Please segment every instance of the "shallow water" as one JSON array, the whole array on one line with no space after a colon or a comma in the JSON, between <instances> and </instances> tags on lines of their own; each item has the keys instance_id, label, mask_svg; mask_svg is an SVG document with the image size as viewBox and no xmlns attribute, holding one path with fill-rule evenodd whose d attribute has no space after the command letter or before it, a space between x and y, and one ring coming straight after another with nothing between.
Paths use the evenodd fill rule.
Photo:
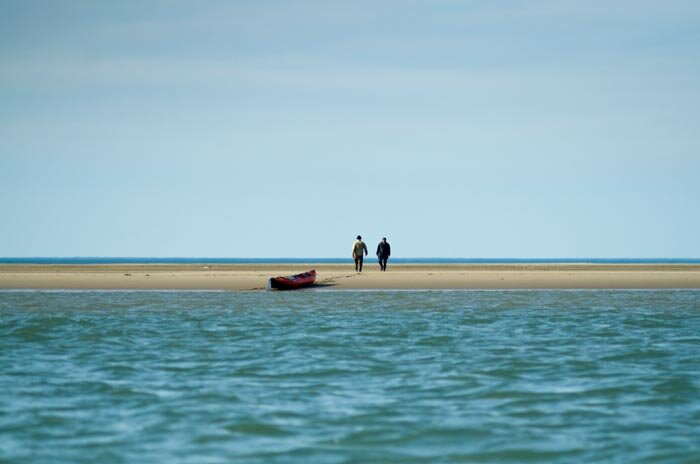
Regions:
<instances>
[{"instance_id":1,"label":"shallow water","mask_svg":"<svg viewBox=\"0 0 700 464\"><path fill-rule=\"evenodd\" d=\"M30 292L0 292L0 462L101 462L264 463L427 462L700 462L700 291L322 291L241 293L205 292Z\"/></svg>"}]
</instances>

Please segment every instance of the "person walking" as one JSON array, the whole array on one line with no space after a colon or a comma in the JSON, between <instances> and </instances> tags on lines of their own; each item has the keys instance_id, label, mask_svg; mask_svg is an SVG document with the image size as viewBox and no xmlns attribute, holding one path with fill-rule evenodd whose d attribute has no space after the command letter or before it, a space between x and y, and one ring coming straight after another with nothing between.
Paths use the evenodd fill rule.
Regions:
<instances>
[{"instance_id":1,"label":"person walking","mask_svg":"<svg viewBox=\"0 0 700 464\"><path fill-rule=\"evenodd\" d=\"M355 262L355 266L356 272L361 272L363 264L363 258L368 254L368 250L366 244L362 240L361 236L359 234L356 240L353 244L352 251L352 255Z\"/></svg>"},{"instance_id":2,"label":"person walking","mask_svg":"<svg viewBox=\"0 0 700 464\"><path fill-rule=\"evenodd\" d=\"M385 236L379 243L377 247L376 254L378 258L381 270L382 271L386 271L387 261L391 253L391 249L390 245L387 240Z\"/></svg>"}]
</instances>

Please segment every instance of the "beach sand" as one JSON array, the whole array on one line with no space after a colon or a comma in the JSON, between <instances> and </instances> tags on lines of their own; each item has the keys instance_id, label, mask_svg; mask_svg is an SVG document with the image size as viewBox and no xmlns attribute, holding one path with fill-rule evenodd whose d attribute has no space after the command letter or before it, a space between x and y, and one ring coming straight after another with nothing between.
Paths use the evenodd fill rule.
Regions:
<instances>
[{"instance_id":1,"label":"beach sand","mask_svg":"<svg viewBox=\"0 0 700 464\"><path fill-rule=\"evenodd\" d=\"M490 264L409 264L389 265L387 272L380 272L375 261L366 261L362 274L355 273L353 264L183 264L85 265L0 265L0 289L160 289L249 291L264 290L270 277L293 274L313 269L317 270L317 284L312 288L349 290L362 289L625 289L700 288L700 265L664 264Z\"/></svg>"}]
</instances>

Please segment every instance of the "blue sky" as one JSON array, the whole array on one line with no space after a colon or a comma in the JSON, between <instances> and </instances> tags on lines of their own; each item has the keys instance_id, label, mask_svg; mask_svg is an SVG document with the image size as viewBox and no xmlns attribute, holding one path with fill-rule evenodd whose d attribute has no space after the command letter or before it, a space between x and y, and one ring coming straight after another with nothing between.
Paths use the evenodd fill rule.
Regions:
<instances>
[{"instance_id":1,"label":"blue sky","mask_svg":"<svg viewBox=\"0 0 700 464\"><path fill-rule=\"evenodd\" d=\"M362 1L133 1L0 1L0 256L99 256L340 257L348 255L355 235L362 234L372 246L387 235L397 257L700 257L698 202L700 191L700 3L693 1Z\"/></svg>"}]
</instances>

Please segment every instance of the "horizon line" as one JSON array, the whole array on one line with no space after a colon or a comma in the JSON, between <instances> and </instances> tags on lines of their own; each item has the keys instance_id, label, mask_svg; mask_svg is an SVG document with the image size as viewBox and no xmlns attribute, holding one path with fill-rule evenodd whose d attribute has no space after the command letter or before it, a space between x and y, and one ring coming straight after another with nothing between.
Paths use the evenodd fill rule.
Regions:
<instances>
[{"instance_id":1,"label":"horizon line","mask_svg":"<svg viewBox=\"0 0 700 464\"><path fill-rule=\"evenodd\" d=\"M32 256L0 256L0 260L58 259L136 259L140 260L149 259L163 260L168 259L172 260L177 259L187 260L200 259L227 260L352 260L352 258L336 256L330 257L303 257L285 256L268 257L260 256L255 257L247 256L242 257L222 256L141 256L97 255L59 255L49 256L36 255ZM590 256L580 257L570 256L556 257L552 256L544 257L459 257L431 256L403 256L401 257L394 257L390 259L413 260L425 260L429 259L448 260L515 260L519 261L528 260L644 260L700 260L700 257L656 256L638 256L634 257L612 256L608 257L600 256Z\"/></svg>"}]
</instances>

